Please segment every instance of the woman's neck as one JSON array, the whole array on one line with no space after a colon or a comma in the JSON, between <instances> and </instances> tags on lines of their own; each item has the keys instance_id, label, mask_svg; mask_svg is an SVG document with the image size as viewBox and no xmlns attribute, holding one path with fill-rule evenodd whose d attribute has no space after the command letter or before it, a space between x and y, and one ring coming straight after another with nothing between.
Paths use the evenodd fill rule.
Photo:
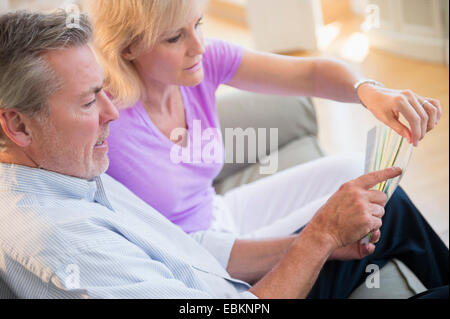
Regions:
<instances>
[{"instance_id":1,"label":"woman's neck","mask_svg":"<svg viewBox=\"0 0 450 319\"><path fill-rule=\"evenodd\" d=\"M145 91L146 93L142 103L147 110L164 114L168 114L173 113L178 105L176 97L178 97L179 93L179 87L176 85L170 85L159 83L154 83L151 85L146 85Z\"/></svg>"}]
</instances>

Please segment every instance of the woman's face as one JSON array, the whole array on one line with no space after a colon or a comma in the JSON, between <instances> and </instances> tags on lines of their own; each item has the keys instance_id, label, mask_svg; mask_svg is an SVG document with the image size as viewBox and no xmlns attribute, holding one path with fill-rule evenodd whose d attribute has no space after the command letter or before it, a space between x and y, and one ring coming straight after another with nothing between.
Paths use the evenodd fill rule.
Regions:
<instances>
[{"instance_id":1,"label":"woman's face","mask_svg":"<svg viewBox=\"0 0 450 319\"><path fill-rule=\"evenodd\" d=\"M204 40L201 28L202 15L198 14L194 20L188 22L180 29L164 37L157 42L155 46L150 49L137 50L136 48L130 48L132 60L142 80L146 83L159 83L168 85L195 86L199 84L203 79L204 75L202 61L202 57L205 51L204 46Z\"/></svg>"}]
</instances>

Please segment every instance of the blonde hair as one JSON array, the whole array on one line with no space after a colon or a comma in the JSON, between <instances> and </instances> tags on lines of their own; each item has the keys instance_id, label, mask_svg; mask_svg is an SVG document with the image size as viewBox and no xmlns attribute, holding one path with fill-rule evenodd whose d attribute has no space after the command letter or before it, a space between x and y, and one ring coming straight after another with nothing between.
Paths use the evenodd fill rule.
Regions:
<instances>
[{"instance_id":1,"label":"blonde hair","mask_svg":"<svg viewBox=\"0 0 450 319\"><path fill-rule=\"evenodd\" d=\"M95 0L90 2L89 10L94 26L94 45L98 59L104 70L106 78L105 87L113 97L115 103L120 107L129 106L142 99L144 93L143 84L133 64L122 56L123 51L132 44L136 44L144 48L151 48L163 37L183 27L187 20L206 5L207 0Z\"/></svg>"}]
</instances>

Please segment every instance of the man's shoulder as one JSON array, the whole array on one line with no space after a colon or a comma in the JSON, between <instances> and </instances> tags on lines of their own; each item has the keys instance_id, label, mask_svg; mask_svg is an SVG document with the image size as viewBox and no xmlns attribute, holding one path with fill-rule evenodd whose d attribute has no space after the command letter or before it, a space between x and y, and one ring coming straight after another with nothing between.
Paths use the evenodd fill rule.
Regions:
<instances>
[{"instance_id":1,"label":"man's shoulder","mask_svg":"<svg viewBox=\"0 0 450 319\"><path fill-rule=\"evenodd\" d=\"M110 231L112 223L107 217L102 218L100 214L93 214L89 213L90 206L96 204L64 198L54 198L50 199L32 194L26 194L14 192L9 192L7 197L10 201L5 201L5 194L0 191L0 204L3 208L0 213L1 220L0 227L0 250L2 255L19 260L32 260L52 269L71 260L74 256L101 245L110 245L119 240L116 234Z\"/></svg>"},{"instance_id":2,"label":"man's shoulder","mask_svg":"<svg viewBox=\"0 0 450 319\"><path fill-rule=\"evenodd\" d=\"M22 198L17 194L17 201L6 210L0 209L0 261L0 273L18 296L34 298L46 296L47 287L55 280L55 276L69 275L75 271L72 267L78 267L85 256L93 256L97 252L108 248L110 251L123 244L124 238L113 231L113 224L108 219L95 216L89 216L81 209L70 207L72 200L55 201L51 205L49 201L26 196L24 200L22 193ZM0 207L4 202L0 196ZM65 293L63 288L60 293Z\"/></svg>"},{"instance_id":3,"label":"man's shoulder","mask_svg":"<svg viewBox=\"0 0 450 319\"><path fill-rule=\"evenodd\" d=\"M47 207L38 199L36 195L28 194L23 194L16 192L10 191L6 194L0 191L0 205L4 208L0 212L0 217L2 221L0 224L0 257L9 265L7 269L0 269L9 277L14 276L25 269L30 270L43 281L47 282L54 271L63 264L70 260L70 256L76 254L76 250L70 243L60 232L56 223L51 223L47 217L49 210L56 209ZM4 200L6 196L9 201Z\"/></svg>"},{"instance_id":4,"label":"man's shoulder","mask_svg":"<svg viewBox=\"0 0 450 319\"><path fill-rule=\"evenodd\" d=\"M129 209L135 210L136 208L150 214L154 214L156 213L155 209L148 204L135 194L123 184L112 177L108 174L105 173L100 176L106 194L108 198L115 204L119 198L122 203L126 202L128 206L130 205Z\"/></svg>"}]
</instances>

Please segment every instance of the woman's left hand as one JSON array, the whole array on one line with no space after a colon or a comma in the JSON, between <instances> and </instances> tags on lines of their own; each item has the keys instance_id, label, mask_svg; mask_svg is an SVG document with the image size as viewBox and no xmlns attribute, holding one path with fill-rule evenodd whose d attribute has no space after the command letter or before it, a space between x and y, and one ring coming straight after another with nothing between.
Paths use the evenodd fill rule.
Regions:
<instances>
[{"instance_id":1,"label":"woman's left hand","mask_svg":"<svg viewBox=\"0 0 450 319\"><path fill-rule=\"evenodd\" d=\"M434 128L442 116L442 110L439 100L431 98L426 98L419 95L410 90L397 90L385 88L372 84L368 83L360 86L357 93L360 99L376 118L391 128L410 142L417 146L419 141L422 140L426 133ZM401 113L408 122L411 130L398 120Z\"/></svg>"}]
</instances>

